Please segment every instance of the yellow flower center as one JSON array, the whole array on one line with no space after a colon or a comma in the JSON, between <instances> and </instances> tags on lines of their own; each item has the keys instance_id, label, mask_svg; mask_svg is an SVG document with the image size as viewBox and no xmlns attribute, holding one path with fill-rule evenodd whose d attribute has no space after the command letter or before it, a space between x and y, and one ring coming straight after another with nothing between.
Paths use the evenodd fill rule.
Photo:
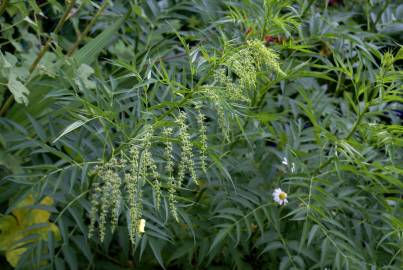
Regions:
<instances>
[{"instance_id":1,"label":"yellow flower center","mask_svg":"<svg viewBox=\"0 0 403 270\"><path fill-rule=\"evenodd\" d=\"M285 192L281 192L279 195L280 200L283 200L287 198L287 194Z\"/></svg>"}]
</instances>

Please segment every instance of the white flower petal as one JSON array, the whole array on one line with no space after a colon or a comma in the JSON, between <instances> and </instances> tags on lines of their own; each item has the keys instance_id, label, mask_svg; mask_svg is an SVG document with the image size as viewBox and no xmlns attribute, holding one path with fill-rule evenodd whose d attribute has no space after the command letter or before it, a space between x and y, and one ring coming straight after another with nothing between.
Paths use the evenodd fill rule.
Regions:
<instances>
[{"instance_id":1,"label":"white flower petal","mask_svg":"<svg viewBox=\"0 0 403 270\"><path fill-rule=\"evenodd\" d=\"M145 223L146 223L145 219L140 219L138 227L138 230L140 233L144 233L145 231Z\"/></svg>"},{"instance_id":2,"label":"white flower petal","mask_svg":"<svg viewBox=\"0 0 403 270\"><path fill-rule=\"evenodd\" d=\"M284 205L288 203L287 197L287 193L286 193L280 188L276 188L273 192L272 194L273 198L273 200L277 203L281 205ZM280 196L280 195L284 193L285 194L285 198L281 199Z\"/></svg>"}]
</instances>

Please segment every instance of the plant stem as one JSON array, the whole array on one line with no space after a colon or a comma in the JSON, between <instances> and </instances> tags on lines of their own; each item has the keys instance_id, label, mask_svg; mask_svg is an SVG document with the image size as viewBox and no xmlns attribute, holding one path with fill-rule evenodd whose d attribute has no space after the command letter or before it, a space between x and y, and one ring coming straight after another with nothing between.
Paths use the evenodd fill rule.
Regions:
<instances>
[{"instance_id":1,"label":"plant stem","mask_svg":"<svg viewBox=\"0 0 403 270\"><path fill-rule=\"evenodd\" d=\"M384 6L383 6L381 11L378 14L374 23L374 28L376 31L376 25L379 21L382 15L386 9L389 5L390 0L389 2L389 0L385 2Z\"/></svg>"},{"instance_id":2,"label":"plant stem","mask_svg":"<svg viewBox=\"0 0 403 270\"><path fill-rule=\"evenodd\" d=\"M8 4L9 0L3 0L0 5L0 16L3 14L6 9L6 8Z\"/></svg>"},{"instance_id":3,"label":"plant stem","mask_svg":"<svg viewBox=\"0 0 403 270\"><path fill-rule=\"evenodd\" d=\"M368 109L368 108L367 104L364 109L360 114L358 117L358 118L353 127L344 140L346 140L350 139L355 132L362 120L364 116ZM313 173L313 175L314 175L318 174L321 170L331 163L335 158L335 156L333 156L330 158L325 162L320 165Z\"/></svg>"},{"instance_id":4,"label":"plant stem","mask_svg":"<svg viewBox=\"0 0 403 270\"><path fill-rule=\"evenodd\" d=\"M36 58L31 65L28 72L32 73L35 69L49 48L52 40L52 36L49 36L45 44L42 48L40 52L38 54ZM75 3L75 0L71 0L67 9L59 21L55 28L53 32L53 34L57 34L61 29L66 21Z\"/></svg>"},{"instance_id":5,"label":"plant stem","mask_svg":"<svg viewBox=\"0 0 403 270\"><path fill-rule=\"evenodd\" d=\"M308 4L308 5L303 11L300 17L303 18L301 17L305 17L304 16L307 11L308 9L309 11L309 9L314 2L316 0L311 0Z\"/></svg>"},{"instance_id":6,"label":"plant stem","mask_svg":"<svg viewBox=\"0 0 403 270\"><path fill-rule=\"evenodd\" d=\"M11 94L7 99L6 101L0 110L0 117L4 115L7 111L8 109L11 105L13 101L13 95Z\"/></svg>"},{"instance_id":7,"label":"plant stem","mask_svg":"<svg viewBox=\"0 0 403 270\"><path fill-rule=\"evenodd\" d=\"M266 32L266 30L265 32L267 26L268 20L268 9L266 5L265 4L265 8L264 21L262 29L261 40L265 40L264 39Z\"/></svg>"},{"instance_id":8,"label":"plant stem","mask_svg":"<svg viewBox=\"0 0 403 270\"><path fill-rule=\"evenodd\" d=\"M69 50L67 54L68 58L69 57L73 54L80 44L83 39L87 36L92 27L95 23L96 21L103 12L108 4L109 4L109 0L104 0L100 8L88 24L82 33L78 35L78 37L74 44Z\"/></svg>"},{"instance_id":9,"label":"plant stem","mask_svg":"<svg viewBox=\"0 0 403 270\"><path fill-rule=\"evenodd\" d=\"M346 140L348 140L354 133L358 127L361 122L364 115L367 111L368 110L368 106L366 105L364 109L360 114L352 129L345 139Z\"/></svg>"},{"instance_id":10,"label":"plant stem","mask_svg":"<svg viewBox=\"0 0 403 270\"><path fill-rule=\"evenodd\" d=\"M32 73L35 69L39 63L40 61L48 50L52 40L50 35L49 37L39 53L31 65L29 69L29 73L32 74ZM75 0L71 0L69 5L67 9L60 20L59 21L54 30L53 33L56 34L60 31L64 24L67 20L69 14L74 6L75 2ZM14 96L11 94L3 105L0 110L0 117L4 115L8 111L9 107L13 104ZM7 4L8 0L3 0L3 1L0 7L0 15L3 13Z\"/></svg>"}]
</instances>

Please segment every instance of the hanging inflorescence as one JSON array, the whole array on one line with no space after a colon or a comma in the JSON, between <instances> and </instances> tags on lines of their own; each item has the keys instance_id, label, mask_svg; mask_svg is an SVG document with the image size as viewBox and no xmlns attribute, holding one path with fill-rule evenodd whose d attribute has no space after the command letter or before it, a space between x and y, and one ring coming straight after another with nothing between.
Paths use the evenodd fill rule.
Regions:
<instances>
[{"instance_id":1,"label":"hanging inflorescence","mask_svg":"<svg viewBox=\"0 0 403 270\"><path fill-rule=\"evenodd\" d=\"M128 196L127 200L127 204L129 213L128 224L129 238L130 236L131 243L134 243L136 238L139 234L138 228L141 220L142 208L142 178L144 175L139 174L139 150L137 146L133 144L130 148L129 152L130 168L125 175L125 183L126 191Z\"/></svg>"},{"instance_id":2,"label":"hanging inflorescence","mask_svg":"<svg viewBox=\"0 0 403 270\"><path fill-rule=\"evenodd\" d=\"M265 46L263 42L259 40L246 41L246 45L235 51L230 54L220 67L217 68L214 73L214 81L210 84L202 87L202 91L215 105L218 116L218 124L223 133L224 137L229 141L229 126L225 116L230 103L250 103L248 91L255 88L257 84L257 74L264 66L278 74L285 76L286 74L281 70L279 62L279 56L271 49Z\"/></svg>"},{"instance_id":3,"label":"hanging inflorescence","mask_svg":"<svg viewBox=\"0 0 403 270\"><path fill-rule=\"evenodd\" d=\"M203 172L206 173L207 171L207 167L206 163L207 159L206 152L207 154L207 129L204 123L205 121L205 115L202 113L201 108L201 104L197 103L195 107L196 107L197 115L197 121L199 129L200 139L200 165Z\"/></svg>"},{"instance_id":4,"label":"hanging inflorescence","mask_svg":"<svg viewBox=\"0 0 403 270\"><path fill-rule=\"evenodd\" d=\"M179 221L177 207L177 193L188 172L192 181L197 184L197 176L192 144L189 133L186 113L181 112L176 122L179 136L180 158L176 177L175 175L174 146L172 142L175 130L171 127L162 129L164 148L163 160L165 164L161 168L166 176L166 183L161 183L161 176L158 165L152 154L154 144L153 139L154 127L146 126L140 139L132 140L128 151L93 169L96 176L92 186L90 220L89 237L93 236L97 225L100 238L103 242L107 232L115 232L124 203L128 210L127 223L130 240L134 245L143 231L144 219L142 219L143 207L143 186L148 183L152 188L155 199L155 207L158 211L164 189L167 193L170 212L175 220ZM204 124L204 116L201 112L201 108L198 104L198 124L201 132L200 136L201 144L200 156L202 170L206 170L206 155L207 145L206 128Z\"/></svg>"},{"instance_id":5,"label":"hanging inflorescence","mask_svg":"<svg viewBox=\"0 0 403 270\"><path fill-rule=\"evenodd\" d=\"M155 196L155 200L156 208L158 209L160 205L161 199L161 184L159 180L160 176L158 172L157 166L155 161L152 156L151 149L151 141L153 134L154 130L151 125L146 128L142 145L143 152L142 153L142 158L143 162L141 175L145 178L150 176Z\"/></svg>"},{"instance_id":6,"label":"hanging inflorescence","mask_svg":"<svg viewBox=\"0 0 403 270\"><path fill-rule=\"evenodd\" d=\"M192 145L190 141L190 136L188 132L188 125L186 124L186 120L187 116L185 112L180 112L178 118L176 122L179 126L179 134L181 145L181 159L179 164L178 181L178 187L180 187L183 181L186 171L188 170L191 176L192 181L196 184L198 184L197 176L194 163L192 149Z\"/></svg>"},{"instance_id":7,"label":"hanging inflorescence","mask_svg":"<svg viewBox=\"0 0 403 270\"><path fill-rule=\"evenodd\" d=\"M102 166L97 166L94 171L98 175L102 175L102 178L98 178L93 184L93 190L91 198L91 204L92 206L90 214L91 221L89 231L89 236L92 237L94 233L97 214L99 214L99 220L98 222L100 239L103 241L105 237L108 220L110 220L111 232L114 232L117 225L120 212L121 200L122 195L121 192L121 178L118 174L119 168L123 167L121 162L114 158L113 157L110 161Z\"/></svg>"},{"instance_id":8,"label":"hanging inflorescence","mask_svg":"<svg viewBox=\"0 0 403 270\"><path fill-rule=\"evenodd\" d=\"M166 173L168 178L168 198L169 206L172 216L176 219L174 220L179 221L176 206L177 202L176 198L177 184L174 176L173 175L174 171L173 148L173 144L170 140L170 139L172 135L173 129L169 127L170 128L164 128L163 133L165 140L164 158L166 163L165 168Z\"/></svg>"},{"instance_id":9,"label":"hanging inflorescence","mask_svg":"<svg viewBox=\"0 0 403 270\"><path fill-rule=\"evenodd\" d=\"M198 185L199 181L197 173L195 160L200 160L200 167L203 172L207 172L207 129L205 125L205 117L202 112L200 103L195 104L198 135L198 141L200 157L196 158L193 152L193 144L188 121L188 114L183 111L179 112L174 126L162 129L163 140L155 142L158 137L154 137L155 130L152 125L147 125L139 137L130 141L128 149L102 165L96 167L94 171L96 175L92 185L90 220L89 237L93 236L97 225L101 241L103 241L108 231L113 233L118 225L120 214L124 206L128 209L127 221L130 240L134 244L144 230L145 221L142 217L143 213L143 188L147 183L152 189L155 200L155 209L159 209L163 194L167 195L169 209L175 220L179 221L177 205L177 194L184 183L187 173L193 183ZM279 74L284 74L278 63L278 55L268 48L260 41L247 41L245 46L231 53L228 57L215 72L213 84L201 87L216 106L218 114L218 122L226 139L229 139L229 125L225 118L228 104L232 102L249 102L248 90L257 86L257 73L264 65ZM162 160L164 164L159 165L153 157L153 148L163 144L164 149ZM179 141L180 152L178 166L175 166L174 151L174 141Z\"/></svg>"}]
</instances>

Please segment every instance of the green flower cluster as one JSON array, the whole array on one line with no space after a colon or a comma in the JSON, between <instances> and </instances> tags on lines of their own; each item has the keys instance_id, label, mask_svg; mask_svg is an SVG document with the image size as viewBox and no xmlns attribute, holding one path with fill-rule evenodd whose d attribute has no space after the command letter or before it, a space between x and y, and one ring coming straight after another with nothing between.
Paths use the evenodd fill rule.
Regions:
<instances>
[{"instance_id":1,"label":"green flower cluster","mask_svg":"<svg viewBox=\"0 0 403 270\"><path fill-rule=\"evenodd\" d=\"M101 241L104 240L106 233L106 227L108 216L111 216L110 220L111 226L111 232L114 232L117 225L119 216L122 196L120 188L121 188L121 178L117 172L123 167L123 163L119 160L112 158L110 161L102 166L97 166L94 171L100 178L93 183L93 192L91 198L91 202L92 208L90 214L91 220L89 230L89 237L93 236L95 228L96 218L99 211L99 219L98 223L99 227L99 233Z\"/></svg>"},{"instance_id":2,"label":"green flower cluster","mask_svg":"<svg viewBox=\"0 0 403 270\"><path fill-rule=\"evenodd\" d=\"M207 134L207 129L204 123L205 119L205 117L201 111L201 104L197 102L196 106L197 114L197 122L199 127L200 137L200 158L202 171L206 173L207 169L206 163L207 157L206 155L207 151L207 137L206 132Z\"/></svg>"},{"instance_id":3,"label":"green flower cluster","mask_svg":"<svg viewBox=\"0 0 403 270\"><path fill-rule=\"evenodd\" d=\"M264 66L266 66L273 71L283 76L287 76L286 75L282 70L280 67L278 54L274 52L271 48L265 46L263 42L259 40L253 40L251 41L247 41L247 49L251 55L252 60L253 58L254 64L257 69L256 71L260 69Z\"/></svg>"},{"instance_id":4,"label":"green flower cluster","mask_svg":"<svg viewBox=\"0 0 403 270\"><path fill-rule=\"evenodd\" d=\"M263 42L259 40L250 40L252 41L247 41L246 46L237 51L231 55L225 63L225 65L229 68L231 72L235 73L239 80L239 87L246 88L252 88L256 87L257 79L257 73L265 66L277 73L284 76L286 75L281 69L279 63L279 56L271 49L265 46ZM225 81L227 80L221 77L220 81Z\"/></svg>"},{"instance_id":5,"label":"green flower cluster","mask_svg":"<svg viewBox=\"0 0 403 270\"><path fill-rule=\"evenodd\" d=\"M196 184L198 184L197 176L194 162L193 158L192 145L190 141L190 136L188 132L188 126L186 123L187 116L185 112L180 112L178 118L176 122L179 126L179 133L181 144L181 159L179 164L178 181L178 187L180 187L182 183L185 176L186 170L187 169L191 176L192 181Z\"/></svg>"},{"instance_id":6,"label":"green flower cluster","mask_svg":"<svg viewBox=\"0 0 403 270\"><path fill-rule=\"evenodd\" d=\"M257 75L259 71L266 67L278 74L285 76L286 74L281 70L279 62L279 55L270 48L266 47L262 41L258 40L250 40L243 46L233 51L229 55L219 68L214 72L214 79L213 83L202 87L202 91L215 105L218 116L218 123L222 131L225 138L229 141L229 125L226 120L226 114L230 103L250 102L248 90L255 88L257 83Z\"/></svg>"},{"instance_id":7,"label":"green flower cluster","mask_svg":"<svg viewBox=\"0 0 403 270\"><path fill-rule=\"evenodd\" d=\"M122 192L122 182L124 186L126 202L129 211L128 224L128 229L131 242L134 244L136 237L140 237L139 226L141 220L143 208L142 201L142 187L148 181L152 179L152 184L156 199L157 209L160 202L161 194L161 187L156 163L151 154L151 142L153 134L153 128L150 126L145 129L140 146L132 142L129 149L129 156L122 154L119 159L114 157L109 161L101 166L97 166L94 171L97 176L93 184L93 191L91 195L91 204L89 237L93 236L98 215L99 213L98 228L101 242L105 239L109 216L110 218L110 231L113 233L118 223L123 199Z\"/></svg>"},{"instance_id":8,"label":"green flower cluster","mask_svg":"<svg viewBox=\"0 0 403 270\"><path fill-rule=\"evenodd\" d=\"M165 169L166 172L168 177L168 198L169 206L172 216L176 219L174 220L179 221L176 206L177 202L176 197L177 184L174 176L173 175L174 171L173 150L173 144L169 139L172 135L173 129L171 128L164 128L163 133L164 137L166 138L165 141L164 158L166 162Z\"/></svg>"},{"instance_id":9,"label":"green flower cluster","mask_svg":"<svg viewBox=\"0 0 403 270\"><path fill-rule=\"evenodd\" d=\"M125 175L125 179L126 191L128 196L127 201L129 213L128 227L129 235L132 244L134 244L136 236L140 235L137 226L140 222L142 213L142 187L141 176L138 172L139 168L139 161L138 163L139 151L137 146L133 144L130 148L129 152L130 158L130 167L129 171Z\"/></svg>"},{"instance_id":10,"label":"green flower cluster","mask_svg":"<svg viewBox=\"0 0 403 270\"><path fill-rule=\"evenodd\" d=\"M155 197L155 206L157 210L161 203L162 191L161 176L158 170L158 166L152 154L154 128L147 125L140 139L131 141L128 155L122 152L119 158L113 157L107 162L93 169L96 176L92 186L90 220L89 237L93 237L97 224L101 241L104 241L107 231L108 225L110 225L110 232L113 233L118 223L123 201L128 207L128 229L131 242L135 244L137 238L141 236L140 226L143 212L143 187L146 183L151 186ZM177 176L174 175L175 167L173 152L174 147L172 141L174 128L164 128L162 132L164 145L165 174L167 178L166 188L170 211L175 220L179 221L176 205L177 205L176 192L181 186L187 171L194 183L198 184L192 144L188 130L186 113L180 112L176 121L178 130L181 153L180 161L177 170ZM206 161L207 142L206 129L204 125L204 116L201 112L201 108L199 104L197 107L201 146L201 168L205 171L207 166Z\"/></svg>"}]
</instances>

